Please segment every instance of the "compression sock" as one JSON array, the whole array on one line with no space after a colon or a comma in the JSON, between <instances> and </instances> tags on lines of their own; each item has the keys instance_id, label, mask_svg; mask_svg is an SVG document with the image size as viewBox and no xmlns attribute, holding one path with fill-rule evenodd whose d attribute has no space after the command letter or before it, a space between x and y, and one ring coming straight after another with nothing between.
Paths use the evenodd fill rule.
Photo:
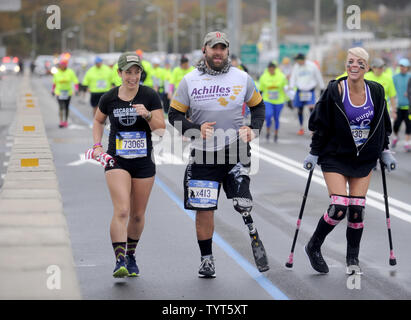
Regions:
<instances>
[{"instance_id":1,"label":"compression sock","mask_svg":"<svg viewBox=\"0 0 411 320\"><path fill-rule=\"evenodd\" d=\"M198 243L200 248L201 256L208 256L212 255L212 238L205 240L198 240Z\"/></svg>"},{"instance_id":2,"label":"compression sock","mask_svg":"<svg viewBox=\"0 0 411 320\"><path fill-rule=\"evenodd\" d=\"M347 243L347 256L354 257L358 257L360 242L362 237L364 225L364 214L365 204L366 200L365 197L351 197L350 202L348 216L348 221L346 233Z\"/></svg>"},{"instance_id":3,"label":"compression sock","mask_svg":"<svg viewBox=\"0 0 411 320\"><path fill-rule=\"evenodd\" d=\"M135 255L135 251L139 240L135 240L130 238L127 238L127 248L126 255Z\"/></svg>"},{"instance_id":4,"label":"compression sock","mask_svg":"<svg viewBox=\"0 0 411 320\"><path fill-rule=\"evenodd\" d=\"M117 260L123 260L125 259L126 243L127 242L115 242L117 243L112 243L112 244L114 251L116 259Z\"/></svg>"}]
</instances>

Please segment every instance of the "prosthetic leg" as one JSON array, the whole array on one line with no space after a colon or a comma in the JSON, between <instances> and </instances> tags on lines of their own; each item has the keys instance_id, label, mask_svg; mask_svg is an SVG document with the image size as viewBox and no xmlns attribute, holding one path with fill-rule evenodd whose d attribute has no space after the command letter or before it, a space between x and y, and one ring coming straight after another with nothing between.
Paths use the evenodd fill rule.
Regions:
<instances>
[{"instance_id":1,"label":"prosthetic leg","mask_svg":"<svg viewBox=\"0 0 411 320\"><path fill-rule=\"evenodd\" d=\"M260 272L264 272L269 270L267 255L262 242L254 225L253 220L250 213L252 208L252 200L245 198L233 198L233 205L236 211L240 213L245 223L249 230L249 234L251 239L251 245L253 254L255 261L257 267Z\"/></svg>"}]
</instances>

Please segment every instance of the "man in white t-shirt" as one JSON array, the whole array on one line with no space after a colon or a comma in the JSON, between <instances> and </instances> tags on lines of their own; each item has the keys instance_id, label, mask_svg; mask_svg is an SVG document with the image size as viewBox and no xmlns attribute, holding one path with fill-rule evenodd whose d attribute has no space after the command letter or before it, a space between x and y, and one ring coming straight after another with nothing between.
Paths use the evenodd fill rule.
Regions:
<instances>
[{"instance_id":1,"label":"man in white t-shirt","mask_svg":"<svg viewBox=\"0 0 411 320\"><path fill-rule=\"evenodd\" d=\"M304 135L303 120L303 108L307 105L310 111L313 111L316 100L315 93L315 89L318 85L322 91L326 88L319 68L315 63L307 60L304 54L300 53L295 58L296 63L292 70L289 84L290 88L297 89L294 97L293 104L298 110L298 114L300 129L297 133L299 135Z\"/></svg>"},{"instance_id":2,"label":"man in white t-shirt","mask_svg":"<svg viewBox=\"0 0 411 320\"><path fill-rule=\"evenodd\" d=\"M252 197L249 189L250 153L249 142L258 135L263 125L265 114L264 102L251 77L246 73L237 68L231 68L229 56L229 41L224 33L217 31L206 34L203 44L203 58L194 70L184 76L171 102L169 112L169 122L185 136L192 139L192 146L190 161L186 169L184 180L184 204L186 209L196 210L196 231L201 254L201 264L199 270L199 277L214 278L216 274L212 249L212 237L214 230L214 212L217 208L219 192L222 184L228 199L232 199L235 210L240 213L249 229L255 261L260 272L267 271L269 268L266 254L250 214L252 207ZM241 108L244 102L251 108L251 125L245 127ZM185 114L190 109L190 120L185 119Z\"/></svg>"}]
</instances>

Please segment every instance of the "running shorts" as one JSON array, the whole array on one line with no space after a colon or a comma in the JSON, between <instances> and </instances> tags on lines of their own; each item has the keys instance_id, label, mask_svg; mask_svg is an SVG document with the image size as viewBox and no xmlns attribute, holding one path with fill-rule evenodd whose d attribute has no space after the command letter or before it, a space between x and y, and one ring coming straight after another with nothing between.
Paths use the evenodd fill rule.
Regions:
<instances>
[{"instance_id":1,"label":"running shorts","mask_svg":"<svg viewBox=\"0 0 411 320\"><path fill-rule=\"evenodd\" d=\"M218 206L218 201L220 190L222 185L228 200L236 197L245 198L252 200L250 189L250 180L249 176L251 161L244 165L243 162L219 164L196 163L195 158L196 151L204 154L205 152L193 149L191 153L190 162L186 169L184 177L184 209L201 211L216 210ZM215 152L210 153L215 154Z\"/></svg>"},{"instance_id":2,"label":"running shorts","mask_svg":"<svg viewBox=\"0 0 411 320\"><path fill-rule=\"evenodd\" d=\"M121 169L126 171L130 174L131 178L146 178L153 177L156 173L156 167L152 157L148 156L140 158L128 159L123 158L118 156L113 156L115 162L115 166L111 167L107 166L105 169L105 172L115 169Z\"/></svg>"},{"instance_id":3,"label":"running shorts","mask_svg":"<svg viewBox=\"0 0 411 320\"><path fill-rule=\"evenodd\" d=\"M91 93L90 96L90 103L93 108L98 106L100 99L105 92L101 92L103 93Z\"/></svg>"}]
</instances>

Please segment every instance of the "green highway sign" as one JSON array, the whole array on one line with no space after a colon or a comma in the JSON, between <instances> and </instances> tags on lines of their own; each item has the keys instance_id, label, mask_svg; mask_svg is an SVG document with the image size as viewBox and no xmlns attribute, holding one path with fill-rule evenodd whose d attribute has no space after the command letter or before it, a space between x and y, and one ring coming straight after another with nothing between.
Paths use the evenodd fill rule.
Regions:
<instances>
[{"instance_id":1,"label":"green highway sign","mask_svg":"<svg viewBox=\"0 0 411 320\"><path fill-rule=\"evenodd\" d=\"M291 59L295 57L298 53L302 53L306 55L308 53L310 46L309 44L280 44L279 47L279 58L278 60L280 64L281 62L284 57L288 57Z\"/></svg>"},{"instance_id":2,"label":"green highway sign","mask_svg":"<svg viewBox=\"0 0 411 320\"><path fill-rule=\"evenodd\" d=\"M259 54L258 49L256 44L246 44L241 46L240 58L242 63L246 64L258 64L259 58Z\"/></svg>"}]
</instances>

